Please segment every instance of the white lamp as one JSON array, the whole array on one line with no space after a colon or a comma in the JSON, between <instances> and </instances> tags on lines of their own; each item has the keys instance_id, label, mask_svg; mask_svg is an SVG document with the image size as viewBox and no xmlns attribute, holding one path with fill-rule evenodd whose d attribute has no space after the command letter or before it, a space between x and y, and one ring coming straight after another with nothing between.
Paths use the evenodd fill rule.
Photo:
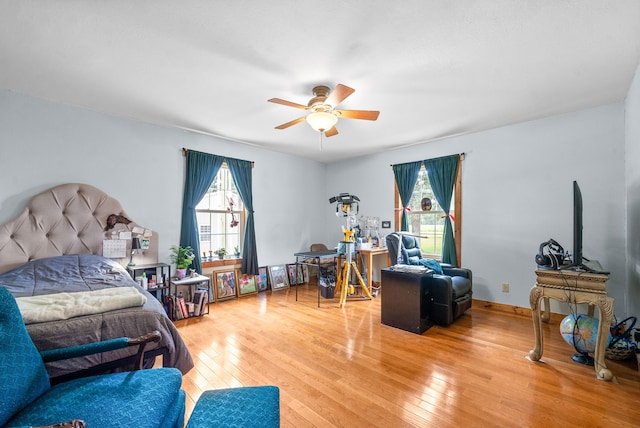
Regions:
<instances>
[{"instance_id":1,"label":"white lamp","mask_svg":"<svg viewBox=\"0 0 640 428\"><path fill-rule=\"evenodd\" d=\"M306 120L313 129L317 131L322 132L326 131L330 129L336 124L338 120L337 116L333 114L328 112L321 111L310 113L306 118Z\"/></svg>"}]
</instances>

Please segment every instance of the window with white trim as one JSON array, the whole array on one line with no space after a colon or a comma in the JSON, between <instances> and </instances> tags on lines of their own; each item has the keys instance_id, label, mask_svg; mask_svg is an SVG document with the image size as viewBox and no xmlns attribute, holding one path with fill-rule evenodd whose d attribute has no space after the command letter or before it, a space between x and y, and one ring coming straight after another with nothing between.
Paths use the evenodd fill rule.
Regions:
<instances>
[{"instance_id":1,"label":"window with white trim","mask_svg":"<svg viewBox=\"0 0 640 428\"><path fill-rule=\"evenodd\" d=\"M244 205L238 193L227 165L223 163L208 191L196 207L196 214L199 234L200 248L202 255L209 257L211 253L221 248L225 248L227 254L233 254L236 247L241 251L241 246L243 239L245 220L245 214Z\"/></svg>"}]
</instances>

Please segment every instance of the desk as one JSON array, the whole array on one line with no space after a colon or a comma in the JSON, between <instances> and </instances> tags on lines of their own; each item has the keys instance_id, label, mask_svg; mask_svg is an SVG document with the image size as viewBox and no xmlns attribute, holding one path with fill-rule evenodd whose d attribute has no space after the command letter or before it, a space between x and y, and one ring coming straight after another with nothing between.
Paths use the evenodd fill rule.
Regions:
<instances>
[{"instance_id":1,"label":"desk","mask_svg":"<svg viewBox=\"0 0 640 428\"><path fill-rule=\"evenodd\" d=\"M373 280L372 282L373 272L373 260L374 256L381 255L386 255L386 261L385 268L390 266L389 254L387 248L381 247L376 248L368 249L361 249L356 251L363 256L366 260L366 266L363 267L366 269L361 269L361 272L366 270L367 274L367 285L371 293L373 286L372 288Z\"/></svg>"},{"instance_id":2,"label":"desk","mask_svg":"<svg viewBox=\"0 0 640 428\"><path fill-rule=\"evenodd\" d=\"M598 334L594 356L594 367L598 380L611 380L613 376L611 371L605 365L605 351L609 328L613 315L613 299L606 294L605 283L608 279L608 275L564 270L535 270L537 278L535 286L530 290L530 302L534 327L535 341L535 348L529 352L529 358L533 361L540 361L543 351L543 338L541 326L542 319L541 314L541 300L545 299L545 320L548 320L549 306L548 302L549 298L574 304L581 303L587 303L598 307L600 315Z\"/></svg>"},{"instance_id":3,"label":"desk","mask_svg":"<svg viewBox=\"0 0 640 428\"><path fill-rule=\"evenodd\" d=\"M296 265L299 264L317 266L318 270L318 307L320 307L320 269L321 259L333 258L335 263L335 259L341 255L335 251L328 250L326 251L312 251L295 253L294 255L296 258ZM296 302L298 299L298 286L296 286ZM310 260L314 260L314 262L309 262Z\"/></svg>"}]
</instances>

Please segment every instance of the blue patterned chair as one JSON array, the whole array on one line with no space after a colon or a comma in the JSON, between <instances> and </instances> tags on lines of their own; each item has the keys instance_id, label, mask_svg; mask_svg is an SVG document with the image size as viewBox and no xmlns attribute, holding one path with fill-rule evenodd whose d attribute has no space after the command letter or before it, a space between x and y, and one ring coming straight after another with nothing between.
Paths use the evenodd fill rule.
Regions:
<instances>
[{"instance_id":1,"label":"blue patterned chair","mask_svg":"<svg viewBox=\"0 0 640 428\"><path fill-rule=\"evenodd\" d=\"M185 428L208 428L214 426L229 428L276 428L280 426L279 387L274 386L252 386L244 387L205 391L198 400Z\"/></svg>"},{"instance_id":2,"label":"blue patterned chair","mask_svg":"<svg viewBox=\"0 0 640 428\"><path fill-rule=\"evenodd\" d=\"M109 374L80 378L52 386L41 355L31 341L14 298L5 288L0 287L0 426L15 427L49 426L75 420L85 421L87 427L130 426L139 428L182 427L184 422L185 394L181 389L182 376L179 370L171 368L161 368ZM79 355L79 348L61 353L70 356ZM112 349L118 340L106 344ZM66 426L82 426L82 423L70 423Z\"/></svg>"}]
</instances>

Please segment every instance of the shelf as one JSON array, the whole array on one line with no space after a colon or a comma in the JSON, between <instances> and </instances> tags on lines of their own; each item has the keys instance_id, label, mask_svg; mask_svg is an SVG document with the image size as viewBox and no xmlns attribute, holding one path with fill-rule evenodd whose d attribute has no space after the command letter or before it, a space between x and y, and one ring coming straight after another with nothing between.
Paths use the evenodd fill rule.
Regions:
<instances>
[{"instance_id":1,"label":"shelf","mask_svg":"<svg viewBox=\"0 0 640 428\"><path fill-rule=\"evenodd\" d=\"M175 321L185 319L198 317L209 314L209 304L212 293L210 276L198 275L194 277L186 277L182 279L174 278L170 280L170 294L167 298L168 309L171 319ZM178 297L182 294L182 298Z\"/></svg>"}]
</instances>

